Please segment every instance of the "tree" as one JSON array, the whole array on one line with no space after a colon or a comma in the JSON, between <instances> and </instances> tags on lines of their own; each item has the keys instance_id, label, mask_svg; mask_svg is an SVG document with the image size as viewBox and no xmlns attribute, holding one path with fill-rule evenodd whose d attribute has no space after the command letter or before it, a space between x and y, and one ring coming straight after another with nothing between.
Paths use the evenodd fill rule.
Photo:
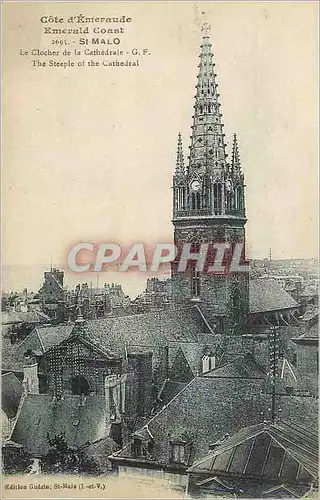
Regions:
<instances>
[{"instance_id":1,"label":"tree","mask_svg":"<svg viewBox=\"0 0 320 500\"><path fill-rule=\"evenodd\" d=\"M2 465L4 474L8 474L9 475L25 473L31 468L32 461L28 454L23 451L23 449L17 449L10 446L4 446L2 449Z\"/></svg>"},{"instance_id":2,"label":"tree","mask_svg":"<svg viewBox=\"0 0 320 500\"><path fill-rule=\"evenodd\" d=\"M79 473L79 456L77 451L71 449L68 445L64 433L61 433L56 435L50 439L48 434L47 437L50 447L46 456L42 458L41 463L41 471L48 473Z\"/></svg>"}]
</instances>

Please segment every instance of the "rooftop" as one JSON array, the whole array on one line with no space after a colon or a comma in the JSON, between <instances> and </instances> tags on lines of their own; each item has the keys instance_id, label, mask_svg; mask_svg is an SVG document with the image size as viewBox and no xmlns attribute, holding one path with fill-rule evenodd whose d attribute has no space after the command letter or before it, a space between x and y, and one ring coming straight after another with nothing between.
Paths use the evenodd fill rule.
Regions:
<instances>
[{"instance_id":1,"label":"rooftop","mask_svg":"<svg viewBox=\"0 0 320 500\"><path fill-rule=\"evenodd\" d=\"M287 309L292 309L298 307L297 303L283 288L275 279L251 279L249 283L249 309L250 313L257 313Z\"/></svg>"},{"instance_id":2,"label":"rooftop","mask_svg":"<svg viewBox=\"0 0 320 500\"><path fill-rule=\"evenodd\" d=\"M258 423L271 418L271 396L261 393L263 381L258 379L247 379L196 377L188 384L144 426L148 428L154 439L153 454L152 461L160 467L169 464L169 444L173 437L184 434L188 435L192 444L192 451L190 456L189 465L206 455L209 450L209 444L221 439L226 433L233 434L245 426ZM277 396L277 407L283 417L299 422L302 418L310 428L317 428L317 404L314 399L291 396ZM131 447L129 443L112 457L116 460L126 460L131 458Z\"/></svg>"},{"instance_id":3,"label":"rooftop","mask_svg":"<svg viewBox=\"0 0 320 500\"><path fill-rule=\"evenodd\" d=\"M214 475L228 472L228 476L241 475L263 477L283 482L306 482L316 478L318 474L318 438L316 434L296 423L281 421L275 423L265 422L243 428L231 437L225 440L213 451L189 468L188 473L207 474Z\"/></svg>"},{"instance_id":4,"label":"rooftop","mask_svg":"<svg viewBox=\"0 0 320 500\"><path fill-rule=\"evenodd\" d=\"M37 311L20 312L16 311L4 312L1 313L1 321L3 325L11 324L24 323L35 324L46 323L50 322L50 318L42 312L37 310Z\"/></svg>"},{"instance_id":5,"label":"rooftop","mask_svg":"<svg viewBox=\"0 0 320 500\"><path fill-rule=\"evenodd\" d=\"M56 434L64 433L69 447L75 449L86 444L92 443L106 437L108 433L107 422L107 411L104 397L94 396L89 396L83 401L80 396L66 396L58 402L53 400L53 396L46 394L28 394L25 398L16 420L10 439L22 445L27 452L34 456L43 456L49 451L48 435L52 439Z\"/></svg>"}]
</instances>

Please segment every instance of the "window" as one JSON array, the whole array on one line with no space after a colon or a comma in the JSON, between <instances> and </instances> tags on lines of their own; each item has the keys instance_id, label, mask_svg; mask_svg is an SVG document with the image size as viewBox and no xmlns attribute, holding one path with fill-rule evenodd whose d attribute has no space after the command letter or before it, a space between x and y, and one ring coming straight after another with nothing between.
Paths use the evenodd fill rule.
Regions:
<instances>
[{"instance_id":1,"label":"window","mask_svg":"<svg viewBox=\"0 0 320 500\"><path fill-rule=\"evenodd\" d=\"M200 243L198 240L193 240L190 245L190 252L193 253L199 253L200 251L201 244Z\"/></svg>"},{"instance_id":2,"label":"window","mask_svg":"<svg viewBox=\"0 0 320 500\"><path fill-rule=\"evenodd\" d=\"M221 184L217 183L219 184L215 183L213 188L214 204L214 210L215 214L221 214L222 202L222 191Z\"/></svg>"},{"instance_id":3,"label":"window","mask_svg":"<svg viewBox=\"0 0 320 500\"><path fill-rule=\"evenodd\" d=\"M73 377L71 381L71 385L72 393L75 395L89 395L90 391L90 387L89 383L85 377L79 375L74 377Z\"/></svg>"},{"instance_id":4,"label":"window","mask_svg":"<svg viewBox=\"0 0 320 500\"><path fill-rule=\"evenodd\" d=\"M189 461L191 449L191 442L188 442L183 439L183 441L174 441L170 443L171 447L170 454L170 461L173 463L187 465Z\"/></svg>"},{"instance_id":5,"label":"window","mask_svg":"<svg viewBox=\"0 0 320 500\"><path fill-rule=\"evenodd\" d=\"M172 444L172 461L176 463L185 463L185 445L183 444Z\"/></svg>"},{"instance_id":6,"label":"window","mask_svg":"<svg viewBox=\"0 0 320 500\"><path fill-rule=\"evenodd\" d=\"M131 454L133 458L142 458L151 460L150 459L152 458L153 442L152 440L146 441L138 438L134 438L131 444Z\"/></svg>"},{"instance_id":7,"label":"window","mask_svg":"<svg viewBox=\"0 0 320 500\"><path fill-rule=\"evenodd\" d=\"M114 397L113 387L110 387L109 390L109 396L110 414L110 418L113 423L116 419L117 415L116 406L115 402Z\"/></svg>"},{"instance_id":8,"label":"window","mask_svg":"<svg viewBox=\"0 0 320 500\"><path fill-rule=\"evenodd\" d=\"M194 210L200 209L201 207L201 200L200 193L198 192L196 193L192 193L191 198L191 208Z\"/></svg>"},{"instance_id":9,"label":"window","mask_svg":"<svg viewBox=\"0 0 320 500\"><path fill-rule=\"evenodd\" d=\"M200 295L200 272L198 271L196 271L195 267L193 267L191 273L191 293L192 297L199 297Z\"/></svg>"},{"instance_id":10,"label":"window","mask_svg":"<svg viewBox=\"0 0 320 500\"><path fill-rule=\"evenodd\" d=\"M209 354L202 356L202 374L204 374L212 370L216 367L216 359L215 355Z\"/></svg>"},{"instance_id":11,"label":"window","mask_svg":"<svg viewBox=\"0 0 320 500\"><path fill-rule=\"evenodd\" d=\"M135 458L141 457L142 455L142 442L140 439L136 439L136 437L132 442L131 448L132 456Z\"/></svg>"},{"instance_id":12,"label":"window","mask_svg":"<svg viewBox=\"0 0 320 500\"><path fill-rule=\"evenodd\" d=\"M152 459L152 453L154 445L153 437L148 429L149 428L145 428L140 431L137 431L133 436L131 443L131 454L133 458L140 458L149 460Z\"/></svg>"},{"instance_id":13,"label":"window","mask_svg":"<svg viewBox=\"0 0 320 500\"><path fill-rule=\"evenodd\" d=\"M240 186L238 186L235 191L235 209L238 210L242 210L242 191Z\"/></svg>"},{"instance_id":14,"label":"window","mask_svg":"<svg viewBox=\"0 0 320 500\"><path fill-rule=\"evenodd\" d=\"M177 464L188 465L190 457L191 447L191 441L189 441L189 438L183 435L176 441L170 441L170 462Z\"/></svg>"}]
</instances>

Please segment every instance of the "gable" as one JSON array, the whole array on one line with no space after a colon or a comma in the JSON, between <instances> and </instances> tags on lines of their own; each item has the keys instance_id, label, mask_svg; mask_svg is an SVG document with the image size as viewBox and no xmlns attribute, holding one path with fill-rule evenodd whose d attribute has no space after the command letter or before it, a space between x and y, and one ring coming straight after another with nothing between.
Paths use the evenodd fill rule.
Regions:
<instances>
[{"instance_id":1,"label":"gable","mask_svg":"<svg viewBox=\"0 0 320 500\"><path fill-rule=\"evenodd\" d=\"M62 286L53 275L47 275L45 280L40 290L38 291L41 293L50 293L51 290L54 293L63 293L63 288Z\"/></svg>"},{"instance_id":2,"label":"gable","mask_svg":"<svg viewBox=\"0 0 320 500\"><path fill-rule=\"evenodd\" d=\"M177 352L169 372L169 379L173 381L184 382L189 382L194 378L194 374L191 369L180 346Z\"/></svg>"},{"instance_id":3,"label":"gable","mask_svg":"<svg viewBox=\"0 0 320 500\"><path fill-rule=\"evenodd\" d=\"M80 334L75 334L70 336L59 344L59 349L62 352L66 352L68 349L76 354L78 347L81 351L81 357L94 357L98 356L106 359L114 359L117 357L113 353L101 347L97 344L93 342L85 336ZM54 347L46 352L49 356L52 352L56 351L55 347Z\"/></svg>"}]
</instances>

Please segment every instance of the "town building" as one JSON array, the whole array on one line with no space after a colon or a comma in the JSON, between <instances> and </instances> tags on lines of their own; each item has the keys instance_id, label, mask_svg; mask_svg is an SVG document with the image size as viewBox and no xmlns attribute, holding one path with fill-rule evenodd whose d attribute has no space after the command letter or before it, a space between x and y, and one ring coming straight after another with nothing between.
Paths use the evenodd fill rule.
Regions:
<instances>
[{"instance_id":1,"label":"town building","mask_svg":"<svg viewBox=\"0 0 320 500\"><path fill-rule=\"evenodd\" d=\"M233 245L241 245L242 259L245 263L245 230L246 216L245 212L244 177L241 167L236 134L234 137L231 164L227 162L227 157L215 70L209 37L205 36L202 40L194 110L189 161L185 167L181 139L179 135L176 167L173 179L173 209L174 243L180 249L184 243L189 243L191 252L199 252L201 244L223 243ZM181 304L195 300L199 302L211 321L220 323L222 330L229 331L235 322L242 322L249 310L249 272L209 274L207 267L202 271L197 271L196 262L188 266L185 272L179 272L177 259L172 265L173 300L177 303ZM208 258L208 265L214 262Z\"/></svg>"},{"instance_id":2,"label":"town building","mask_svg":"<svg viewBox=\"0 0 320 500\"><path fill-rule=\"evenodd\" d=\"M188 493L197 498L211 498L215 496L233 496L239 498L297 498L317 494L318 460L318 443L317 434L310 429L297 423L293 424L285 421L273 422L264 422L251 426L246 426L233 435L215 443L212 447L212 451L187 470L188 476Z\"/></svg>"}]
</instances>

